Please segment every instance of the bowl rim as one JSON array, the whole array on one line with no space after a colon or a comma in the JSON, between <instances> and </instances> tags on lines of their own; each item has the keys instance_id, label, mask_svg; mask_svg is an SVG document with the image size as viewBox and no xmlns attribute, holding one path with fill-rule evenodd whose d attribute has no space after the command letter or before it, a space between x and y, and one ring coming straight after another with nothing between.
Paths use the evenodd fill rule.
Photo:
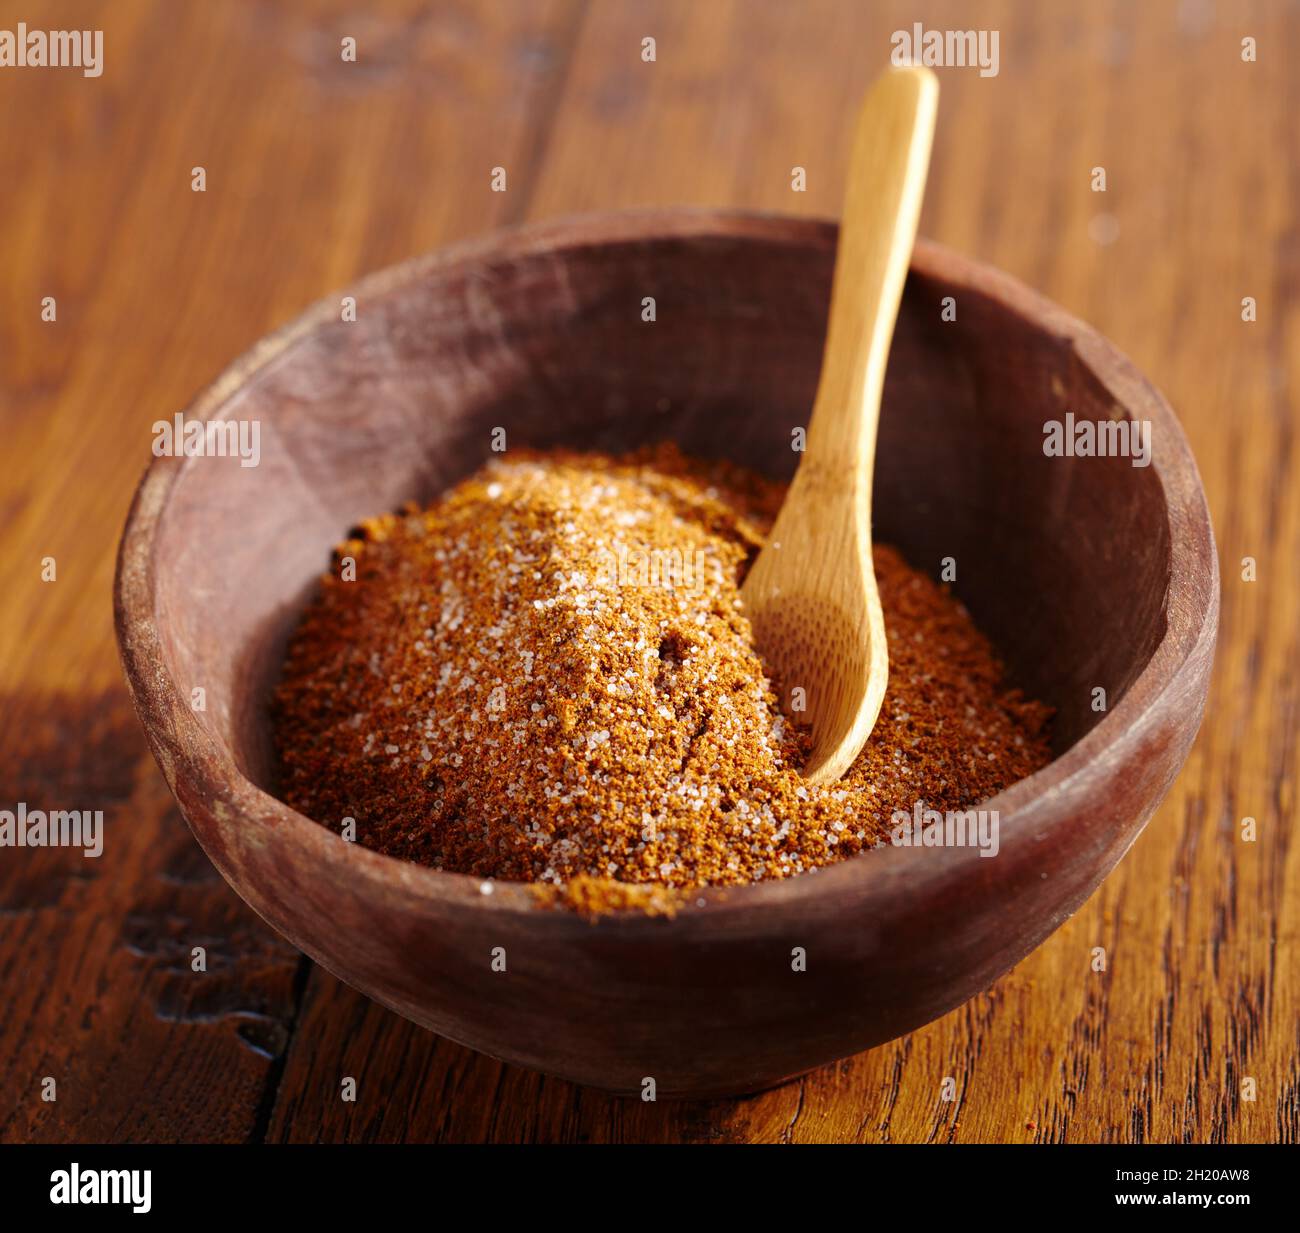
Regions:
<instances>
[{"instance_id":1,"label":"bowl rim","mask_svg":"<svg viewBox=\"0 0 1300 1233\"><path fill-rule=\"evenodd\" d=\"M1185 705L1186 686L1205 670L1216 639L1219 601L1218 564L1208 506L1191 449L1167 401L1117 348L1092 328L1006 273L919 237L910 266L914 272L992 299L1072 347L1082 364L1130 416L1150 419L1160 444L1150 463L1165 498L1171 557L1164 611L1184 614L1186 621L1169 621L1149 660L1123 696L1088 733L1048 765L982 804L1000 812L1003 850L1015 839L1019 824L1035 826L1037 841L1068 818L1028 816L1064 795L1087 791L1090 769L1118 761L1116 751L1162 715ZM174 795L183 801L196 794L176 787L182 781L209 802L210 813L280 830L309 860L322 862L339 878L355 879L358 897L398 896L406 907L452 907L543 918L561 915L541 908L528 883L492 880L492 894L482 893L484 879L413 864L349 842L277 799L242 774L229 747L207 734L168 670L154 617L156 536L172 492L195 459L155 456L146 468L130 505L118 551L114 589L115 627L127 685L152 750ZM340 294L372 298L458 265L510 262L532 255L676 239L800 245L835 250L838 228L836 221L745 209L668 207L574 215L496 230L381 269L324 298L255 343L190 401L185 418L221 419L238 389L289 354L295 343L336 319ZM739 886L709 887L690 893L675 917L623 911L600 919L605 926L633 932L706 917L722 923L737 913L840 896L885 899L902 893L916 897L966 871L978 853L965 848L920 849L884 846L792 877ZM223 873L228 872L183 805L192 830Z\"/></svg>"}]
</instances>

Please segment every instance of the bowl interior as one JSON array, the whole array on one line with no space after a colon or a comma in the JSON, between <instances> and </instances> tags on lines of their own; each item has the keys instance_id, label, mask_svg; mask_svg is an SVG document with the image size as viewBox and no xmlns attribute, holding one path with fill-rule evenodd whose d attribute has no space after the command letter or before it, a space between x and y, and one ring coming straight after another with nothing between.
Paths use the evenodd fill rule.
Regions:
<instances>
[{"instance_id":1,"label":"bowl interior","mask_svg":"<svg viewBox=\"0 0 1300 1233\"><path fill-rule=\"evenodd\" d=\"M792 431L806 423L818 376L835 244L833 225L755 218L725 227L679 221L652 234L629 224L508 237L409 264L366 281L356 291L356 321L343 321L339 298L325 302L228 372L188 414L258 422L260 465L244 468L233 458L193 457L179 462L155 542L156 612L171 675L182 689L204 688L208 705L196 717L253 782L271 791L274 777L265 704L288 632L340 537L363 516L435 495L491 457L494 445L566 446L615 451L671 437L688 453L736 460L779 478L793 473ZM989 293L971 267L923 244L914 259L891 355L879 436L873 534L937 577L949 557L957 567L954 589L1009 663L1014 682L1057 709L1053 747L1062 754L1105 716L1092 702L1099 687L1112 709L1147 663L1164 633L1171 550L1164 492L1155 471L1124 458L1046 457L1044 422L1124 418L1113 394L1054 323Z\"/></svg>"}]
</instances>

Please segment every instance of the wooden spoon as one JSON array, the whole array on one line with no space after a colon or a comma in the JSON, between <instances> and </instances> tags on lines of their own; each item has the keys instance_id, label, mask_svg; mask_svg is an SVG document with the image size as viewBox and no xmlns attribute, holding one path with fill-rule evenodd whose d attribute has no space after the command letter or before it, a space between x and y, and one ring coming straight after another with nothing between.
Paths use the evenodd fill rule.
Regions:
<instances>
[{"instance_id":1,"label":"wooden spoon","mask_svg":"<svg viewBox=\"0 0 1300 1233\"><path fill-rule=\"evenodd\" d=\"M803 774L813 783L834 782L851 766L874 727L888 679L887 647L873 566L870 521L872 477L877 425L887 359L917 228L929 160L938 96L938 80L927 68L907 67L887 71L866 95L858 118L839 239L823 363L804 454L768 540L744 581L742 596L763 661L780 683L788 712L811 719L813 747Z\"/></svg>"}]
</instances>

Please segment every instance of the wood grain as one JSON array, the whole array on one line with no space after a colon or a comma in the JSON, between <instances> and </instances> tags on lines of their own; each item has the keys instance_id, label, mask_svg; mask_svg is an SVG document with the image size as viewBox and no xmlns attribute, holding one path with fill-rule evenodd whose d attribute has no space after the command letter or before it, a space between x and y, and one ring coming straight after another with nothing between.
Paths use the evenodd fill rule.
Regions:
<instances>
[{"instance_id":1,"label":"wood grain","mask_svg":"<svg viewBox=\"0 0 1300 1233\"><path fill-rule=\"evenodd\" d=\"M1020 1141L1300 1141L1300 846L1292 842L1299 738L1300 500L1294 481L1300 341L1300 180L1294 139L1300 11L1279 2L1028 3L662 2L373 4L355 34L375 54L344 79L334 61L349 9L339 5L30 2L20 16L32 26L104 25L108 71L95 81L51 71L0 72L0 264L0 409L10 461L2 491L11 571L0 596L1 798L59 791L101 799L120 835L88 878L65 853L37 863L0 856L0 1136L26 1138ZM929 27L1000 29L1000 75L948 68L922 232L1011 271L1103 330L1159 384L1181 416L1203 471L1223 561L1223 617L1210 712L1182 779L1128 857L1077 917L989 992L914 1035L751 1100L688 1106L617 1101L509 1068L430 1037L296 959L219 883L208 882L148 757L121 694L108 603L114 542L156 418L168 415L261 333L359 272L511 220L639 204L734 204L829 216L839 208L853 101L887 58L890 33L920 19ZM229 958L216 995L181 993L173 929L212 938ZM337 1101L337 1077L365 1065L364 1104ZM62 1076L57 1106L39 1102L43 1074ZM510 168L509 192L486 191L494 165ZM190 168L208 167L207 193L190 193ZM58 323L39 320L44 295L58 297ZM1258 819L1258 842L1238 839L1242 817ZM39 581L45 555L58 558L58 582ZM1258 39L1258 63L1241 62L1243 36ZM957 1079L958 1101L939 1101L944 1076ZM807 192L791 192L792 167L806 167ZM1093 947L1106 947L1108 971L1090 971ZM658 39L654 64L639 59L644 36ZM1105 195L1089 188L1095 166L1108 171ZM266 1029L255 1047L238 1033L252 1022ZM1258 581L1241 581L1242 557L1257 561ZM1242 322L1244 296L1257 299L1258 321Z\"/></svg>"}]
</instances>

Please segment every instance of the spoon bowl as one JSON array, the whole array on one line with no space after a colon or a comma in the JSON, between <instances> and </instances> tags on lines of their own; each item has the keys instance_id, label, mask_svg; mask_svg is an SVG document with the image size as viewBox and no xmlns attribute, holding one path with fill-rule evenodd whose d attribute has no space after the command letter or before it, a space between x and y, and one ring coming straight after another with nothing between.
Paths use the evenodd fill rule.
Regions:
<instances>
[{"instance_id":1,"label":"spoon bowl","mask_svg":"<svg viewBox=\"0 0 1300 1233\"><path fill-rule=\"evenodd\" d=\"M797 878L702 894L673 918L619 915L592 922L536 905L528 888L414 867L344 841L278 800L266 705L287 636L336 544L359 518L408 500L427 501L487 460L495 427L515 444L620 450L671 437L688 453L728 458L788 480L794 466L789 427L807 413L818 380L837 233L832 223L731 213L674 210L576 219L488 237L375 275L355 287L359 320L341 323L334 295L242 357L186 410L187 419L255 419L261 424L261 465L210 457L154 459L135 497L117 561L116 622L127 681L154 754L194 833L230 885L287 938L347 983L435 1032L511 1062L627 1094L653 1076L659 1097L749 1092L895 1037L950 1010L989 985L1075 912L1135 839L1185 759L1204 705L1217 624L1218 582L1211 528L1195 465L1168 405L1107 341L1008 277L936 246L918 242L894 335L880 423L874 506L875 533L933 576L956 561L955 589L1030 694L1056 707L1053 763L988 802L1001 816L997 857L966 849L885 848ZM1143 469L1122 458L1046 458L1043 424L1065 415L1150 421L1155 459ZM658 298L657 323L639 320L644 295ZM940 303L953 296L958 320L940 322ZM806 971L792 970L792 947L807 953ZM206 690L206 710L191 708L194 688Z\"/></svg>"}]
</instances>

